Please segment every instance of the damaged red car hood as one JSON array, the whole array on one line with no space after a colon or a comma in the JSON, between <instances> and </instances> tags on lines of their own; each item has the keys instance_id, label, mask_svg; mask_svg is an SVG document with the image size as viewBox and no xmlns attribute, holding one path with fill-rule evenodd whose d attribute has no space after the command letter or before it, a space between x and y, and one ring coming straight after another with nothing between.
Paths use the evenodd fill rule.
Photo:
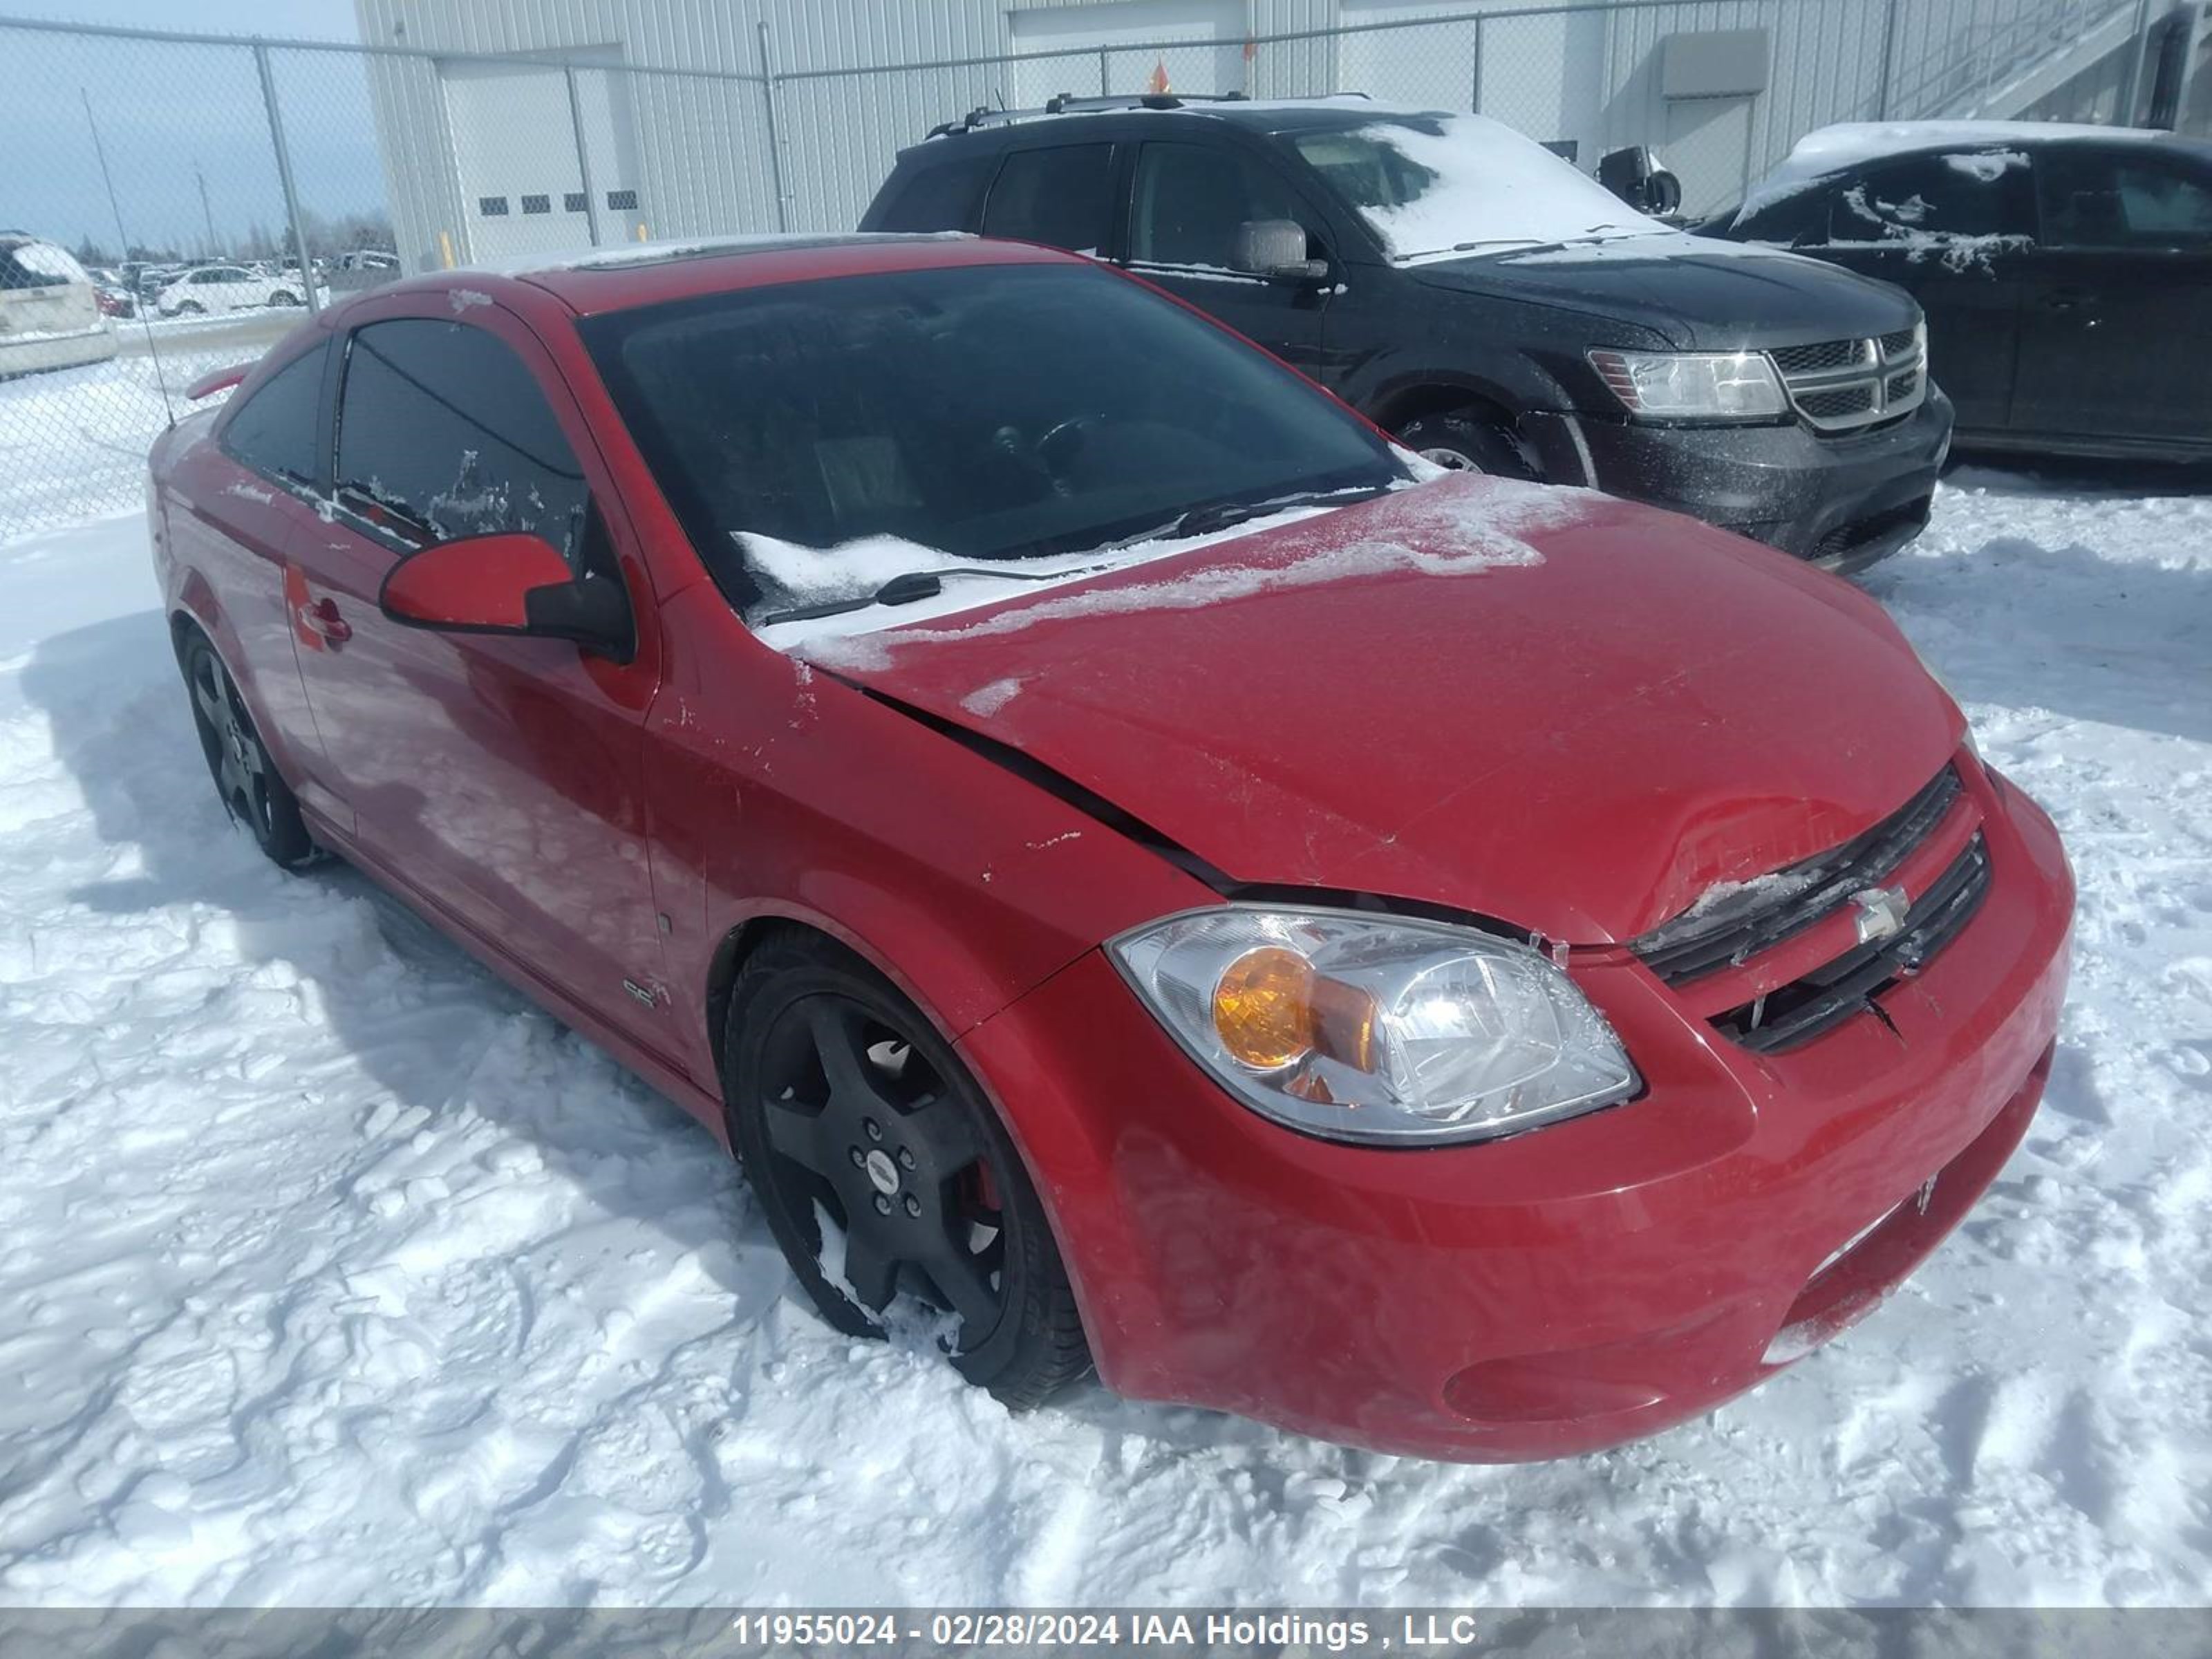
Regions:
<instances>
[{"instance_id":1,"label":"damaged red car hood","mask_svg":"<svg viewBox=\"0 0 2212 1659\"><path fill-rule=\"evenodd\" d=\"M1460 907L1576 944L1627 939L1680 913L1713 884L1765 872L1843 842L1893 811L1933 775L1960 741L1960 717L1877 605L1844 584L1694 520L1590 494L1460 475L1265 532L904 629L811 643L802 653L843 678L1016 748L1110 802L1240 883L1363 891Z\"/></svg>"}]
</instances>

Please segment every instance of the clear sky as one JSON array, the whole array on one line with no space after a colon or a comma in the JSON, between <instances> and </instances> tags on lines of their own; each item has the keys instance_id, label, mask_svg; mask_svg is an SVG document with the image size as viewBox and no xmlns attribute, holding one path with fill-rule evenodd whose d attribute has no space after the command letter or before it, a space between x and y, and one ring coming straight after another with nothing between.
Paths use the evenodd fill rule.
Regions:
<instances>
[{"instance_id":1,"label":"clear sky","mask_svg":"<svg viewBox=\"0 0 2212 1659\"><path fill-rule=\"evenodd\" d=\"M0 29L0 77L8 90L0 102L0 228L21 228L72 246L88 234L106 247L118 243L117 217L102 180L94 133L105 148L129 238L197 257L209 244L223 252L256 227L280 232L285 217L264 100L252 54L243 47L172 44ZM362 60L342 52L276 50L271 64L302 206L329 217L383 210L385 193ZM358 38L351 0L46 0L34 9L41 18L230 34L350 41Z\"/></svg>"},{"instance_id":2,"label":"clear sky","mask_svg":"<svg viewBox=\"0 0 2212 1659\"><path fill-rule=\"evenodd\" d=\"M353 0L44 0L44 3L21 7L24 15L46 18L187 31L346 40L359 39ZM13 4L0 6L0 12L18 9Z\"/></svg>"}]
</instances>

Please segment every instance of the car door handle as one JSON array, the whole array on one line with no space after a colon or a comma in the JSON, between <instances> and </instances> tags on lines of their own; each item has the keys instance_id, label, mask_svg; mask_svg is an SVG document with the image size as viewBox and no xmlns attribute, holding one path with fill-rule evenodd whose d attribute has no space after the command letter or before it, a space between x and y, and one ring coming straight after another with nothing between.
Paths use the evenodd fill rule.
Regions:
<instances>
[{"instance_id":1,"label":"car door handle","mask_svg":"<svg viewBox=\"0 0 2212 1659\"><path fill-rule=\"evenodd\" d=\"M333 599L325 598L303 609L301 613L302 623L310 631L334 645L342 643L350 639L353 630L340 613Z\"/></svg>"}]
</instances>

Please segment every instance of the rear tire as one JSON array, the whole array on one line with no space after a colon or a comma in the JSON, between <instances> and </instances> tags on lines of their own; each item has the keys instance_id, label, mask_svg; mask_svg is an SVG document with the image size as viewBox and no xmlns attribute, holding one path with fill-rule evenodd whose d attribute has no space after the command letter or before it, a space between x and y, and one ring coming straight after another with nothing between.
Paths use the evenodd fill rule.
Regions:
<instances>
[{"instance_id":1,"label":"rear tire","mask_svg":"<svg viewBox=\"0 0 2212 1659\"><path fill-rule=\"evenodd\" d=\"M1396 434L1398 442L1431 462L1454 471L1471 471L1499 477L1540 482L1541 474L1508 423L1485 410L1470 408L1419 416L1401 427Z\"/></svg>"},{"instance_id":2,"label":"rear tire","mask_svg":"<svg viewBox=\"0 0 2212 1659\"><path fill-rule=\"evenodd\" d=\"M301 302L298 296L287 291L279 290L271 294L267 302L270 308L292 308L299 307Z\"/></svg>"},{"instance_id":3,"label":"rear tire","mask_svg":"<svg viewBox=\"0 0 2212 1659\"><path fill-rule=\"evenodd\" d=\"M181 656L199 741L220 797L232 818L246 826L265 856L284 869L295 869L313 861L318 852L303 821L296 797L279 774L227 668L205 635L192 629Z\"/></svg>"},{"instance_id":4,"label":"rear tire","mask_svg":"<svg viewBox=\"0 0 2212 1659\"><path fill-rule=\"evenodd\" d=\"M945 1310L957 1329L942 1342L962 1375L1017 1411L1035 1407L1091 1368L1079 1312L1042 1206L997 1112L928 1020L880 975L827 939L796 934L764 944L744 963L732 993L724 1045L723 1085L732 1144L779 1246L823 1319L848 1336L884 1337L883 1312L901 1291Z\"/></svg>"}]
</instances>

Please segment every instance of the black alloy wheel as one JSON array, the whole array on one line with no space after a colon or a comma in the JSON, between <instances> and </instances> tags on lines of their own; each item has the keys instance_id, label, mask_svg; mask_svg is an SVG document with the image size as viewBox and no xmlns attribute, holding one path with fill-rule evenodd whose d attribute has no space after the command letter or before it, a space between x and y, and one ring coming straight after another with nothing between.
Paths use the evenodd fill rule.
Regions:
<instances>
[{"instance_id":1,"label":"black alloy wheel","mask_svg":"<svg viewBox=\"0 0 2212 1659\"><path fill-rule=\"evenodd\" d=\"M205 636L194 631L184 651L184 667L197 732L219 794L232 818L245 824L264 854L283 867L294 868L311 860L316 853L295 796L276 768L230 674Z\"/></svg>"},{"instance_id":2,"label":"black alloy wheel","mask_svg":"<svg viewBox=\"0 0 2212 1659\"><path fill-rule=\"evenodd\" d=\"M945 1314L952 1333L942 1340L962 1373L1017 1409L1036 1404L1090 1367L1073 1298L1042 1206L995 1112L935 1030L893 987L828 941L796 933L763 945L744 965L732 995L724 1055L732 1143L779 1244L824 1321L849 1336L884 1336L885 1312L901 1292Z\"/></svg>"}]
</instances>

